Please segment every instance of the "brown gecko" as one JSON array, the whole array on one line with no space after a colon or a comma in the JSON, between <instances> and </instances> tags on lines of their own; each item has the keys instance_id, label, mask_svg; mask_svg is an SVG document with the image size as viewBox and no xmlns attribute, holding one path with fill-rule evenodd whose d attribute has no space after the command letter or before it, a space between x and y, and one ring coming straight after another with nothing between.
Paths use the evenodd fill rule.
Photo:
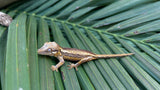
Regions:
<instances>
[{"instance_id":1,"label":"brown gecko","mask_svg":"<svg viewBox=\"0 0 160 90\"><path fill-rule=\"evenodd\" d=\"M65 61L63 60L66 59L72 61L79 61L76 64L70 63L71 64L67 66L71 68L68 69L74 68L73 67L77 70L78 70L77 67L81 64L85 62L97 59L104 58L119 57L131 55L134 53L122 54L114 54L108 55L104 54L100 55L99 54L95 54L89 51L83 50L72 48L63 48L60 46L55 42L47 42L39 49L38 50L38 54L43 55L47 55L57 57L59 59L59 63L56 65L55 66L53 65L52 64L51 68L54 72L55 70L58 71L58 68L63 65Z\"/></svg>"}]
</instances>

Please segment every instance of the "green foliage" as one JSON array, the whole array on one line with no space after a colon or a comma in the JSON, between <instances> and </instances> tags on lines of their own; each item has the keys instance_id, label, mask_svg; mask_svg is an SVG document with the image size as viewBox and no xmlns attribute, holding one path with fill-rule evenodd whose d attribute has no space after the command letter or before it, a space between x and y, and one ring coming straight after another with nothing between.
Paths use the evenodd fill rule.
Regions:
<instances>
[{"instance_id":1,"label":"green foliage","mask_svg":"<svg viewBox=\"0 0 160 90\"><path fill-rule=\"evenodd\" d=\"M160 89L160 45L159 40L160 35L159 33L160 29L159 25L160 1L152 0L81 0L38 0L32 0L28 1L20 1L2 10L13 17L13 22L7 27L0 26L0 66L1 86L3 90L82 90L91 90L130 89L128 90L137 89ZM106 54L133 53L135 54L127 57L117 58L101 59L85 63L79 66L77 71L74 69L68 70L69 61L65 61L65 64L59 68L59 72L54 72L50 69L51 65L55 65L59 62L55 57L43 56L37 54L37 49L41 47L44 43L50 41L56 41L60 46L65 47L77 48L91 51L98 54Z\"/></svg>"},{"instance_id":2,"label":"green foliage","mask_svg":"<svg viewBox=\"0 0 160 90\"><path fill-rule=\"evenodd\" d=\"M29 66L28 62L27 53L26 34L25 25L24 25L26 22L26 17L27 17L24 13L17 18L17 19L12 22L8 30L7 45L6 55L5 68L5 87L3 87L7 90L15 89L13 90L20 89L28 89L30 88L29 77ZM23 42L22 40L23 37ZM20 22L21 21L23 22Z\"/></svg>"}]
</instances>

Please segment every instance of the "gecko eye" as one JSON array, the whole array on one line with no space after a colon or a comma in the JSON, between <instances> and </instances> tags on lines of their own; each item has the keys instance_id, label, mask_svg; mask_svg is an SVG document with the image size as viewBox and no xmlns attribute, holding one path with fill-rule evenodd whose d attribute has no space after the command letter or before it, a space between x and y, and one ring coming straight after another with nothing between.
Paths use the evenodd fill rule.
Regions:
<instances>
[{"instance_id":1,"label":"gecko eye","mask_svg":"<svg viewBox=\"0 0 160 90\"><path fill-rule=\"evenodd\" d=\"M53 51L49 48L48 51L49 52Z\"/></svg>"}]
</instances>

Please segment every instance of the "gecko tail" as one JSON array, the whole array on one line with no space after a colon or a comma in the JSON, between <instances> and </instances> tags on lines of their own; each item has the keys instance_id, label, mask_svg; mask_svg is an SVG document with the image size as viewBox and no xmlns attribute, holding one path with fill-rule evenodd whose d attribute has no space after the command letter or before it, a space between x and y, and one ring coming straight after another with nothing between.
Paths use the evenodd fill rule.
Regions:
<instances>
[{"instance_id":1,"label":"gecko tail","mask_svg":"<svg viewBox=\"0 0 160 90\"><path fill-rule=\"evenodd\" d=\"M111 55L103 54L100 55L98 53L95 57L99 59L102 58L107 58L118 57L122 57L126 56L133 55L133 53L129 53L125 54L109 54Z\"/></svg>"}]
</instances>

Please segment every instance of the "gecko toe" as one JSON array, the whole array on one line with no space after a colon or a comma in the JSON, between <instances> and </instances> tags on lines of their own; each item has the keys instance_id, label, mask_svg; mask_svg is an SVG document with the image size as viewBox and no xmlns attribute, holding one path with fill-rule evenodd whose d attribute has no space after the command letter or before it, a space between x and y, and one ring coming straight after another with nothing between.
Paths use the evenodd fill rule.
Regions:
<instances>
[{"instance_id":1,"label":"gecko toe","mask_svg":"<svg viewBox=\"0 0 160 90\"><path fill-rule=\"evenodd\" d=\"M56 66L52 65L51 67L52 71L54 71L58 72L58 68Z\"/></svg>"},{"instance_id":2,"label":"gecko toe","mask_svg":"<svg viewBox=\"0 0 160 90\"><path fill-rule=\"evenodd\" d=\"M73 66L76 70L77 72L78 69L76 65L72 63L68 63L71 64L67 66L70 67L69 70L73 68Z\"/></svg>"},{"instance_id":3,"label":"gecko toe","mask_svg":"<svg viewBox=\"0 0 160 90\"><path fill-rule=\"evenodd\" d=\"M79 68L75 67L76 71L78 71L78 69Z\"/></svg>"},{"instance_id":4,"label":"gecko toe","mask_svg":"<svg viewBox=\"0 0 160 90\"><path fill-rule=\"evenodd\" d=\"M70 70L74 67L71 65L66 65L69 67L69 71Z\"/></svg>"}]
</instances>

